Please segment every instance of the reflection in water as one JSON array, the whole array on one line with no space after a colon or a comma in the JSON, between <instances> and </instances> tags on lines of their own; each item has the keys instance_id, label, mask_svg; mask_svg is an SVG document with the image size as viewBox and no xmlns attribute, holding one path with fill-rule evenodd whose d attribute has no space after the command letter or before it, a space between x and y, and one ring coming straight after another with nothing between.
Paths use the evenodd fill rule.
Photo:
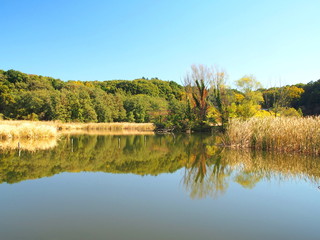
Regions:
<instances>
[{"instance_id":1,"label":"reflection in water","mask_svg":"<svg viewBox=\"0 0 320 240\"><path fill-rule=\"evenodd\" d=\"M309 181L314 183L318 183L320 178L320 158L316 158L309 156L273 153L267 153L244 151L234 151L228 150L223 155L224 162L239 172L235 179L242 185L249 188L254 187L255 183L263 178L266 179L277 178L280 180L292 179L292 178Z\"/></svg>"},{"instance_id":2,"label":"reflection in water","mask_svg":"<svg viewBox=\"0 0 320 240\"><path fill-rule=\"evenodd\" d=\"M63 172L79 172L83 171L117 173L131 173L141 175L155 175L174 172L184 167L183 185L192 198L217 197L226 191L231 180L249 189L254 188L259 181L273 178L284 179L301 179L318 184L320 176L320 161L309 156L269 154L246 151L235 151L227 149L222 149L216 146L214 138L210 136L200 135L155 135L109 136L81 135L79 136L64 136L58 143L57 147L49 150L40 150L35 152L8 150L1 150L0 159L0 182L14 183L30 179L35 179L54 175Z\"/></svg>"},{"instance_id":3,"label":"reflection in water","mask_svg":"<svg viewBox=\"0 0 320 240\"><path fill-rule=\"evenodd\" d=\"M231 175L231 169L226 165L222 164L221 159L221 149L216 147L207 141L209 140L213 140L209 138L207 139L201 139L201 141L197 141L188 145L187 149L189 150L188 153L184 178L184 184L188 192L190 192L190 198L202 198L208 196L216 197L217 196L224 193L228 186L228 182L227 178Z\"/></svg>"},{"instance_id":4,"label":"reflection in water","mask_svg":"<svg viewBox=\"0 0 320 240\"><path fill-rule=\"evenodd\" d=\"M45 150L50 149L56 147L57 143L57 139L55 138L50 138L30 139L23 138L21 139L10 139L0 140L0 150L15 150L13 149L30 151L32 152L40 150Z\"/></svg>"},{"instance_id":5,"label":"reflection in water","mask_svg":"<svg viewBox=\"0 0 320 240\"><path fill-rule=\"evenodd\" d=\"M124 136L131 135L153 135L156 133L152 130L148 131L128 130L122 130L114 131L116 130L109 131L111 130L97 129L76 129L74 130L61 130L60 133L64 135L99 135L103 136L110 135L118 135L116 136L122 135L126 135Z\"/></svg>"}]
</instances>

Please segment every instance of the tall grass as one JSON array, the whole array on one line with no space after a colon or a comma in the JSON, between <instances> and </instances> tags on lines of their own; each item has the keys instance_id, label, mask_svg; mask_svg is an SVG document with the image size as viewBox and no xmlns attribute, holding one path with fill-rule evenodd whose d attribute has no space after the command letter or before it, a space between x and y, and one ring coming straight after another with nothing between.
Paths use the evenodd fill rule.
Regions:
<instances>
[{"instance_id":1,"label":"tall grass","mask_svg":"<svg viewBox=\"0 0 320 240\"><path fill-rule=\"evenodd\" d=\"M61 133L67 132L68 133L72 132L85 131L93 131L97 133L107 133L120 132L124 135L127 130L128 133L135 132L135 133L143 131L153 131L155 128L154 124L150 123L88 123L65 123L50 121L0 121L0 139L23 138L40 138L55 137L59 131Z\"/></svg>"},{"instance_id":2,"label":"tall grass","mask_svg":"<svg viewBox=\"0 0 320 240\"><path fill-rule=\"evenodd\" d=\"M15 120L11 121L0 121L0 149L18 149L32 151L47 149L52 148L56 145L59 134L82 134L105 135L124 135L154 134L154 126L152 123L65 123L49 121L45 122L39 121L17 121Z\"/></svg>"},{"instance_id":3,"label":"tall grass","mask_svg":"<svg viewBox=\"0 0 320 240\"><path fill-rule=\"evenodd\" d=\"M231 120L226 133L226 144L236 148L248 148L286 152L298 152L317 155L320 155L320 117L293 118L277 117L278 118L271 117L266 118L252 118L247 120L233 119Z\"/></svg>"},{"instance_id":4,"label":"tall grass","mask_svg":"<svg viewBox=\"0 0 320 240\"><path fill-rule=\"evenodd\" d=\"M61 133L64 135L97 135L104 136L111 135L115 135L119 136L122 135L126 136L131 135L153 135L156 133L153 131L147 131L129 130L123 130L115 131L117 130L112 131L104 130L90 130L92 129L86 130L78 129L76 130L61 130Z\"/></svg>"},{"instance_id":5,"label":"tall grass","mask_svg":"<svg viewBox=\"0 0 320 240\"><path fill-rule=\"evenodd\" d=\"M105 131L152 131L156 128L155 127L153 123L128 123L124 122L104 123L58 123L52 122L53 125L57 127L60 131L67 130L93 130L100 131L98 130Z\"/></svg>"},{"instance_id":6,"label":"tall grass","mask_svg":"<svg viewBox=\"0 0 320 240\"><path fill-rule=\"evenodd\" d=\"M57 136L57 128L47 125L36 125L29 123L24 123L22 124L0 124L0 139L17 139L26 138L30 139L45 138L52 138Z\"/></svg>"}]
</instances>

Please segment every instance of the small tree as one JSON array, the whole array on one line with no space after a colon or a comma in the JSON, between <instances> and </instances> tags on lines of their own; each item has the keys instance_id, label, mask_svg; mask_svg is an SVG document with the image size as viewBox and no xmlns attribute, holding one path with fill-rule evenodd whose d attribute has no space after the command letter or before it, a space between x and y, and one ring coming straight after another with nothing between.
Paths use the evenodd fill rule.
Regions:
<instances>
[{"instance_id":1,"label":"small tree","mask_svg":"<svg viewBox=\"0 0 320 240\"><path fill-rule=\"evenodd\" d=\"M216 67L210 67L203 65L191 65L191 73L188 73L185 78L184 84L188 99L191 100L196 118L202 125L207 120L208 110L210 115L214 115L214 120L211 116L210 120L221 123L223 127L227 123L229 116L228 111L228 107L230 104L227 88L225 84L227 73L223 70L221 70Z\"/></svg>"},{"instance_id":2,"label":"small tree","mask_svg":"<svg viewBox=\"0 0 320 240\"><path fill-rule=\"evenodd\" d=\"M193 106L193 110L197 121L201 126L205 124L208 108L209 107L208 100L210 82L211 82L213 74L210 68L204 65L191 65L191 72L187 74L184 80L184 84L187 97L187 101L190 101Z\"/></svg>"},{"instance_id":3,"label":"small tree","mask_svg":"<svg viewBox=\"0 0 320 240\"><path fill-rule=\"evenodd\" d=\"M261 92L257 91L254 91L261 87L261 83L257 81L255 77L252 75L247 75L236 81L236 84L239 90L242 92L243 96L240 100L240 97L236 108L236 113L238 117L247 118L249 118L255 115L261 108L261 107L260 103L264 101L263 97Z\"/></svg>"},{"instance_id":4,"label":"small tree","mask_svg":"<svg viewBox=\"0 0 320 240\"><path fill-rule=\"evenodd\" d=\"M229 114L228 107L231 105L230 98L228 89L226 85L226 81L227 75L225 71L221 70L216 67L215 70L212 81L211 82L211 88L212 92L211 97L211 102L219 114L219 120L223 128L225 128L229 118Z\"/></svg>"}]
</instances>

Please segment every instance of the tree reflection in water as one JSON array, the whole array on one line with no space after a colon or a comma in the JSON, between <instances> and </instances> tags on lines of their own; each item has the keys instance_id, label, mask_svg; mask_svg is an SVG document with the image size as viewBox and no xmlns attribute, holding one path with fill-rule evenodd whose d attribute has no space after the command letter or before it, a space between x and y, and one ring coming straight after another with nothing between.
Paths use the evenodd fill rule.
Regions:
<instances>
[{"instance_id":1,"label":"tree reflection in water","mask_svg":"<svg viewBox=\"0 0 320 240\"><path fill-rule=\"evenodd\" d=\"M0 157L0 182L14 183L30 179L34 179L51 176L63 172L83 172L81 171L116 173L131 173L139 175L157 175L163 173L172 173L183 167L184 175L182 181L185 188L192 198L216 197L226 192L231 181L238 183L248 189L254 188L259 181L272 179L287 180L299 178L314 184L319 184L320 174L320 159L308 156L250 152L251 151L235 151L217 147L215 140L212 136L200 135L150 135L110 136L79 135L81 136L65 136L50 150L19 151L15 150L1 150Z\"/></svg>"},{"instance_id":2,"label":"tree reflection in water","mask_svg":"<svg viewBox=\"0 0 320 240\"><path fill-rule=\"evenodd\" d=\"M208 143L207 139L201 139L201 141L197 141L193 143L189 143L187 161L185 166L184 183L186 189L190 194L190 198L203 198L207 196L217 197L225 192L228 187L228 178L231 173L231 169L221 161L221 153L222 149L214 146L212 142Z\"/></svg>"}]
</instances>

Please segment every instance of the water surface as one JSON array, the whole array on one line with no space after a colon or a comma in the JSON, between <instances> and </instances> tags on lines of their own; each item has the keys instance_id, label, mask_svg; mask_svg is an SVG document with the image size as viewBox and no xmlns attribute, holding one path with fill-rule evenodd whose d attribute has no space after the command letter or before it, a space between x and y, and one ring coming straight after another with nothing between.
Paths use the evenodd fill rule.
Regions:
<instances>
[{"instance_id":1,"label":"water surface","mask_svg":"<svg viewBox=\"0 0 320 240\"><path fill-rule=\"evenodd\" d=\"M319 239L320 201L320 159L306 156L237 151L219 148L214 137L203 135L171 135L107 136L82 135L78 136L65 136L49 149L33 151L21 150L2 150L0 157L0 240L23 239L29 240L44 239L194 239Z\"/></svg>"}]
</instances>

